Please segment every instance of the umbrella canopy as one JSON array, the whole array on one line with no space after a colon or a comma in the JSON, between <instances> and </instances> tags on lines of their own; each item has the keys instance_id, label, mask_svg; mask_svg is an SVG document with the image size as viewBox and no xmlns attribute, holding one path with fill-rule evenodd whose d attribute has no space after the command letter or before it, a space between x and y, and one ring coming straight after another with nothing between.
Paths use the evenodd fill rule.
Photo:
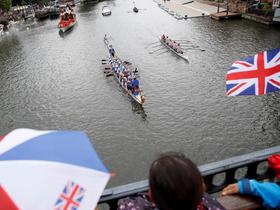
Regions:
<instances>
[{"instance_id":1,"label":"umbrella canopy","mask_svg":"<svg viewBox=\"0 0 280 210\"><path fill-rule=\"evenodd\" d=\"M233 63L230 69L227 74L226 81L226 90L228 96L245 95L262 95L267 93L276 91L280 89L280 48L276 49L260 52L256 55L242 59Z\"/></svg>"},{"instance_id":2,"label":"umbrella canopy","mask_svg":"<svg viewBox=\"0 0 280 210\"><path fill-rule=\"evenodd\" d=\"M43 210L48 209L66 210L70 209L85 210L94 209L109 179L110 175L93 148L86 134L82 132L72 131L40 131L28 129L17 129L8 134L1 140L0 147L0 202L1 208L12 210L20 209L24 210L37 209Z\"/></svg>"}]
</instances>

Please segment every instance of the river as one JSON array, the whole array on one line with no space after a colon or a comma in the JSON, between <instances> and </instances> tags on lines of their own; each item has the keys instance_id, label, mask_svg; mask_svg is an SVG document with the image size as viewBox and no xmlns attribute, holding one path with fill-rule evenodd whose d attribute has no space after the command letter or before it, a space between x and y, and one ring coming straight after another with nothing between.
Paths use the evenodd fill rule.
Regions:
<instances>
[{"instance_id":1,"label":"river","mask_svg":"<svg viewBox=\"0 0 280 210\"><path fill-rule=\"evenodd\" d=\"M14 27L10 33L0 38L0 134L4 134L16 128L83 130L87 132L95 148L110 171L116 173L116 177L110 181L109 186L114 186L140 180L147 178L149 164L158 154L168 151L180 151L192 158L198 165L278 145L280 141L280 92L261 96L227 97L225 93L225 81L226 73L232 63L240 58L255 54L259 51L280 47L280 29L245 20L215 21L207 17L179 21L162 10L151 0L136 0L136 6L140 9L138 14L132 12L133 4L131 0L116 0L114 1L104 1L97 4L76 5L78 24L72 30L64 35L59 34L57 26L58 20L26 23ZM113 77L107 77L103 74L101 60L109 56L102 39L106 32L117 53L122 59L132 62L139 70L140 85L147 99L143 109L129 98L119 86ZM187 39L204 50L188 50L189 63L162 49L152 54L158 36L163 33L178 39ZM101 10L104 5L109 5L113 14L108 17L101 16Z\"/></svg>"}]
</instances>

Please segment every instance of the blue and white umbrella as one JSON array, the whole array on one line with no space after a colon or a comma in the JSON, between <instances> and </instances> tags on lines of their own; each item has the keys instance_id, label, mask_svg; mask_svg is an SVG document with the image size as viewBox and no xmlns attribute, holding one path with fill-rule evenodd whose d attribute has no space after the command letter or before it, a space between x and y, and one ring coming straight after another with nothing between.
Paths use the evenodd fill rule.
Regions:
<instances>
[{"instance_id":1,"label":"blue and white umbrella","mask_svg":"<svg viewBox=\"0 0 280 210\"><path fill-rule=\"evenodd\" d=\"M17 129L6 135L0 143L0 204L1 208L14 210L18 209L25 210L30 210L34 209L43 210L47 209L64 210L72 209L83 210L90 210L94 209L109 179L110 175L92 146L86 134L82 132L72 131L42 131L27 129Z\"/></svg>"}]
</instances>

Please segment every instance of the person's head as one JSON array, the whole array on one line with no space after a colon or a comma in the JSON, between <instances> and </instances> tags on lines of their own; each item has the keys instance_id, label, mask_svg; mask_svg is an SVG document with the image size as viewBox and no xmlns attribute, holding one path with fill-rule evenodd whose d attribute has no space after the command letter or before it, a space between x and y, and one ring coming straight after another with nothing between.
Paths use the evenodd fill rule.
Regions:
<instances>
[{"instance_id":1,"label":"person's head","mask_svg":"<svg viewBox=\"0 0 280 210\"><path fill-rule=\"evenodd\" d=\"M183 154L175 153L167 153L162 155L156 160L152 164L150 168L149 177L150 192L153 202L158 206L160 210L195 210L202 200L203 190L202 178L200 173L198 169L194 163L190 159L186 158Z\"/></svg>"}]
</instances>

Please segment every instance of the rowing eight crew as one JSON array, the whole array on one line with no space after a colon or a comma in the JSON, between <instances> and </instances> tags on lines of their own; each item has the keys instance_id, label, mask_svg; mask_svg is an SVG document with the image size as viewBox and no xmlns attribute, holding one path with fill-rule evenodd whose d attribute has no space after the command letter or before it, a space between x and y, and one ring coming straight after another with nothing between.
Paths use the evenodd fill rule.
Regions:
<instances>
[{"instance_id":1,"label":"rowing eight crew","mask_svg":"<svg viewBox=\"0 0 280 210\"><path fill-rule=\"evenodd\" d=\"M136 96L139 95L140 91L139 86L139 82L136 78L133 72L129 70L129 68L123 64L121 60L112 56L110 56L109 61L109 62L112 67L112 69L117 76L117 77L120 81L123 87L124 87L130 91Z\"/></svg>"},{"instance_id":2,"label":"rowing eight crew","mask_svg":"<svg viewBox=\"0 0 280 210\"><path fill-rule=\"evenodd\" d=\"M175 51L178 53L183 54L182 48L181 48L180 44L175 41L172 40L163 34L161 37L161 41L163 41L165 43Z\"/></svg>"}]
</instances>

